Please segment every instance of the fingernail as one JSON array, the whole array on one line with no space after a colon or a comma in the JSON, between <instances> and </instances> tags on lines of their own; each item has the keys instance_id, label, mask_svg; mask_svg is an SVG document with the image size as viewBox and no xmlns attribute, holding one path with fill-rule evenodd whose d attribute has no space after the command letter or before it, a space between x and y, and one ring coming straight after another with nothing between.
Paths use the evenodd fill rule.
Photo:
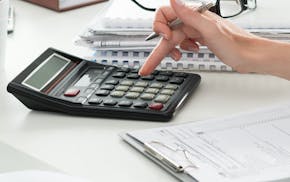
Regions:
<instances>
[{"instance_id":1,"label":"fingernail","mask_svg":"<svg viewBox=\"0 0 290 182\"><path fill-rule=\"evenodd\" d=\"M142 74L143 71L142 66L138 73L138 75L143 76L143 72Z\"/></svg>"},{"instance_id":2,"label":"fingernail","mask_svg":"<svg viewBox=\"0 0 290 182\"><path fill-rule=\"evenodd\" d=\"M172 57L175 61L179 59L178 58L176 54L174 53L170 53L171 59Z\"/></svg>"},{"instance_id":3,"label":"fingernail","mask_svg":"<svg viewBox=\"0 0 290 182\"><path fill-rule=\"evenodd\" d=\"M160 33L161 36L167 40L169 40L169 39L168 35L164 34L165 33Z\"/></svg>"},{"instance_id":4,"label":"fingernail","mask_svg":"<svg viewBox=\"0 0 290 182\"><path fill-rule=\"evenodd\" d=\"M184 2L181 0L175 0L176 4L182 6L184 6Z\"/></svg>"}]
</instances>

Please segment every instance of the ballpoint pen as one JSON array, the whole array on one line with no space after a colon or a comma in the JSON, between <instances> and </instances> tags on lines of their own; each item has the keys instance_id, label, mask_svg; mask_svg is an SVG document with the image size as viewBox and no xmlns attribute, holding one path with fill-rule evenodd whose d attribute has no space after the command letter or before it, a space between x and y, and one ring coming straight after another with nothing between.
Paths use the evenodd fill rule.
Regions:
<instances>
[{"instance_id":1,"label":"ballpoint pen","mask_svg":"<svg viewBox=\"0 0 290 182\"><path fill-rule=\"evenodd\" d=\"M205 3L203 2L201 6L198 7L197 11L200 13L202 13L206 11L215 5L212 4L214 3ZM172 28L174 28L178 26L183 23L178 17L176 20L175 20L170 23L169 22L169 27ZM159 34L155 32L151 33L145 40L146 41L152 40L153 39L160 36L159 35Z\"/></svg>"}]
</instances>

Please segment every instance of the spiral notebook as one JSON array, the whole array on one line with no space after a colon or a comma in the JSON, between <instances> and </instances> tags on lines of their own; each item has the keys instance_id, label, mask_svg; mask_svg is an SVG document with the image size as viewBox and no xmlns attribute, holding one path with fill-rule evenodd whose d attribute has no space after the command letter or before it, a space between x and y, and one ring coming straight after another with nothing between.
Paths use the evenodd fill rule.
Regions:
<instances>
[{"instance_id":1,"label":"spiral notebook","mask_svg":"<svg viewBox=\"0 0 290 182\"><path fill-rule=\"evenodd\" d=\"M165 57L160 64L157 69L163 70L186 71L234 71L231 67L226 65L220 61L216 56L207 49L203 47L199 53L185 52L182 53L182 58L179 62L174 61L169 57ZM150 55L150 50L140 48L140 50L135 48L131 50L130 49L124 50L108 50L96 51L94 55L90 60L92 60L98 63L118 66L123 67L128 67L137 69L142 66L146 59Z\"/></svg>"},{"instance_id":2,"label":"spiral notebook","mask_svg":"<svg viewBox=\"0 0 290 182\"><path fill-rule=\"evenodd\" d=\"M128 132L121 135L123 139L147 157L151 159L176 177L182 181L198 181L231 182L258 181L290 181L290 104L277 106L243 114L236 115L218 119L214 119L166 127Z\"/></svg>"}]
</instances>

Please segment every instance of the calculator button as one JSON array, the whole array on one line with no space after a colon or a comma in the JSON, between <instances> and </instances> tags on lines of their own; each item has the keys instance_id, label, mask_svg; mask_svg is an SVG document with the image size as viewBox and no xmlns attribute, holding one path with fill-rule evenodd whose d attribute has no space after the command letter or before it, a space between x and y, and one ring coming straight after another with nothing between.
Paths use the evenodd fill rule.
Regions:
<instances>
[{"instance_id":1,"label":"calculator button","mask_svg":"<svg viewBox=\"0 0 290 182\"><path fill-rule=\"evenodd\" d=\"M95 94L95 95L100 96L106 96L110 94L110 91L106 90L98 90Z\"/></svg>"},{"instance_id":2,"label":"calculator button","mask_svg":"<svg viewBox=\"0 0 290 182\"><path fill-rule=\"evenodd\" d=\"M139 97L140 93L136 92L128 92L125 97L131 99L135 99Z\"/></svg>"},{"instance_id":3,"label":"calculator button","mask_svg":"<svg viewBox=\"0 0 290 182\"><path fill-rule=\"evenodd\" d=\"M96 79L95 82L96 84L100 84L103 80L104 79Z\"/></svg>"},{"instance_id":4,"label":"calculator button","mask_svg":"<svg viewBox=\"0 0 290 182\"><path fill-rule=\"evenodd\" d=\"M159 75L170 76L174 75L173 74L173 72L171 71L163 71L159 73Z\"/></svg>"},{"instance_id":5,"label":"calculator button","mask_svg":"<svg viewBox=\"0 0 290 182\"><path fill-rule=\"evenodd\" d=\"M154 80L155 77L152 75L147 75L149 76L144 76L140 78L143 80L150 80L148 81Z\"/></svg>"},{"instance_id":6,"label":"calculator button","mask_svg":"<svg viewBox=\"0 0 290 182\"><path fill-rule=\"evenodd\" d=\"M116 71L119 72L123 72L127 73L131 70L129 68L123 67L121 68L120 68Z\"/></svg>"},{"instance_id":7,"label":"calculator button","mask_svg":"<svg viewBox=\"0 0 290 182\"><path fill-rule=\"evenodd\" d=\"M140 71L138 69L135 69L131 70L131 73L138 73Z\"/></svg>"},{"instance_id":8,"label":"calculator button","mask_svg":"<svg viewBox=\"0 0 290 182\"><path fill-rule=\"evenodd\" d=\"M147 93L143 93L140 98L144 100L152 100L155 96L155 94Z\"/></svg>"},{"instance_id":9,"label":"calculator button","mask_svg":"<svg viewBox=\"0 0 290 182\"><path fill-rule=\"evenodd\" d=\"M134 103L131 101L120 101L118 104L119 106L124 107L129 107Z\"/></svg>"},{"instance_id":10,"label":"calculator button","mask_svg":"<svg viewBox=\"0 0 290 182\"><path fill-rule=\"evenodd\" d=\"M173 84L169 84L164 87L166 89L170 89L174 90L178 89L178 86Z\"/></svg>"},{"instance_id":11,"label":"calculator button","mask_svg":"<svg viewBox=\"0 0 290 182\"><path fill-rule=\"evenodd\" d=\"M121 82L120 85L132 86L134 82L129 80L125 80Z\"/></svg>"},{"instance_id":12,"label":"calculator button","mask_svg":"<svg viewBox=\"0 0 290 182\"><path fill-rule=\"evenodd\" d=\"M109 68L108 66L106 70L110 71L114 70L115 67L111 66L109 66Z\"/></svg>"},{"instance_id":13,"label":"calculator button","mask_svg":"<svg viewBox=\"0 0 290 182\"><path fill-rule=\"evenodd\" d=\"M89 99L88 103L91 104L101 104L102 103L102 99L100 98L93 98Z\"/></svg>"},{"instance_id":14,"label":"calculator button","mask_svg":"<svg viewBox=\"0 0 290 182\"><path fill-rule=\"evenodd\" d=\"M128 91L129 90L129 86L125 86L122 85L118 86L114 89L117 91Z\"/></svg>"},{"instance_id":15,"label":"calculator button","mask_svg":"<svg viewBox=\"0 0 290 182\"><path fill-rule=\"evenodd\" d=\"M173 95L174 94L174 90L170 89L165 89L161 91L160 94L169 95Z\"/></svg>"},{"instance_id":16,"label":"calculator button","mask_svg":"<svg viewBox=\"0 0 290 182\"><path fill-rule=\"evenodd\" d=\"M66 90L64 94L64 96L69 97L73 97L77 96L80 92L80 90L75 88L71 88L67 90Z\"/></svg>"},{"instance_id":17,"label":"calculator button","mask_svg":"<svg viewBox=\"0 0 290 182\"><path fill-rule=\"evenodd\" d=\"M177 77L181 77L185 78L189 75L187 73L179 72L180 73L176 73L175 76Z\"/></svg>"},{"instance_id":18,"label":"calculator button","mask_svg":"<svg viewBox=\"0 0 290 182\"><path fill-rule=\"evenodd\" d=\"M117 78L123 78L127 75L123 72L116 72L118 73L114 73L112 76L112 77Z\"/></svg>"},{"instance_id":19,"label":"calculator button","mask_svg":"<svg viewBox=\"0 0 290 182\"><path fill-rule=\"evenodd\" d=\"M103 90L113 90L115 88L114 85L103 85L103 87L102 85L100 89Z\"/></svg>"},{"instance_id":20,"label":"calculator button","mask_svg":"<svg viewBox=\"0 0 290 182\"><path fill-rule=\"evenodd\" d=\"M145 102L138 102L133 105L135 108L142 108L142 109L147 107L149 105Z\"/></svg>"},{"instance_id":21,"label":"calculator button","mask_svg":"<svg viewBox=\"0 0 290 182\"><path fill-rule=\"evenodd\" d=\"M95 90L91 88L89 88L85 90L85 94L89 95L90 94Z\"/></svg>"},{"instance_id":22,"label":"calculator button","mask_svg":"<svg viewBox=\"0 0 290 182\"><path fill-rule=\"evenodd\" d=\"M129 90L132 92L139 92L140 93L144 91L144 88L142 87L133 87Z\"/></svg>"},{"instance_id":23,"label":"calculator button","mask_svg":"<svg viewBox=\"0 0 290 182\"><path fill-rule=\"evenodd\" d=\"M134 86L141 87L147 87L148 86L148 82L143 81L140 81L136 82Z\"/></svg>"},{"instance_id":24,"label":"calculator button","mask_svg":"<svg viewBox=\"0 0 290 182\"><path fill-rule=\"evenodd\" d=\"M150 74L154 75L158 75L159 73L159 71L157 70L155 70Z\"/></svg>"},{"instance_id":25,"label":"calculator button","mask_svg":"<svg viewBox=\"0 0 290 182\"><path fill-rule=\"evenodd\" d=\"M149 105L149 108L152 110L160 110L165 106L161 103L153 103Z\"/></svg>"},{"instance_id":26,"label":"calculator button","mask_svg":"<svg viewBox=\"0 0 290 182\"><path fill-rule=\"evenodd\" d=\"M85 102L87 98L85 97L81 97L77 98L76 102L79 103L84 103Z\"/></svg>"},{"instance_id":27,"label":"calculator button","mask_svg":"<svg viewBox=\"0 0 290 182\"><path fill-rule=\"evenodd\" d=\"M139 74L134 73L127 75L127 78L130 79L137 79L141 76L137 75Z\"/></svg>"},{"instance_id":28,"label":"calculator button","mask_svg":"<svg viewBox=\"0 0 290 182\"><path fill-rule=\"evenodd\" d=\"M117 80L109 80L105 82L105 84L112 85L116 85L120 82Z\"/></svg>"},{"instance_id":29,"label":"calculator button","mask_svg":"<svg viewBox=\"0 0 290 182\"><path fill-rule=\"evenodd\" d=\"M169 77L167 76L156 76L156 80L158 81L165 82L169 80Z\"/></svg>"},{"instance_id":30,"label":"calculator button","mask_svg":"<svg viewBox=\"0 0 290 182\"><path fill-rule=\"evenodd\" d=\"M125 94L125 92L123 91L115 91L111 92L110 96L115 97L119 97L120 98L124 96Z\"/></svg>"},{"instance_id":31,"label":"calculator button","mask_svg":"<svg viewBox=\"0 0 290 182\"><path fill-rule=\"evenodd\" d=\"M95 83L94 83L89 86L89 87L93 89L97 88L99 85Z\"/></svg>"},{"instance_id":32,"label":"calculator button","mask_svg":"<svg viewBox=\"0 0 290 182\"><path fill-rule=\"evenodd\" d=\"M153 88L159 88L159 89L163 87L163 84L159 83L153 83L148 87Z\"/></svg>"},{"instance_id":33,"label":"calculator button","mask_svg":"<svg viewBox=\"0 0 290 182\"><path fill-rule=\"evenodd\" d=\"M159 91L159 89L155 88L150 88L146 89L145 93L150 93L157 94Z\"/></svg>"},{"instance_id":34,"label":"calculator button","mask_svg":"<svg viewBox=\"0 0 290 182\"><path fill-rule=\"evenodd\" d=\"M177 78L172 78L170 81L171 84L182 84L184 80L183 78L175 77Z\"/></svg>"},{"instance_id":35,"label":"calculator button","mask_svg":"<svg viewBox=\"0 0 290 182\"><path fill-rule=\"evenodd\" d=\"M108 100L104 100L103 104L109 106L113 106L117 104L118 102L114 100L110 99L106 99Z\"/></svg>"},{"instance_id":36,"label":"calculator button","mask_svg":"<svg viewBox=\"0 0 290 182\"><path fill-rule=\"evenodd\" d=\"M165 103L169 100L170 96L168 95L160 95L156 97L154 101L156 102Z\"/></svg>"},{"instance_id":37,"label":"calculator button","mask_svg":"<svg viewBox=\"0 0 290 182\"><path fill-rule=\"evenodd\" d=\"M103 76L101 77L106 77L112 72L108 71L104 71L101 75Z\"/></svg>"}]
</instances>

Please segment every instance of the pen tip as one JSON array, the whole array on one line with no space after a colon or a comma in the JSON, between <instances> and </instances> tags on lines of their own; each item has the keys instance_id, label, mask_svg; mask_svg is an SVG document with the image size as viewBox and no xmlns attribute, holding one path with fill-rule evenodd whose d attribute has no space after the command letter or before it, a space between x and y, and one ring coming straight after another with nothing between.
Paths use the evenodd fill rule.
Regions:
<instances>
[{"instance_id":1,"label":"pen tip","mask_svg":"<svg viewBox=\"0 0 290 182\"><path fill-rule=\"evenodd\" d=\"M149 36L145 38L145 41L148 41L153 39L159 36L159 35L154 32L153 33L149 35Z\"/></svg>"}]
</instances>

